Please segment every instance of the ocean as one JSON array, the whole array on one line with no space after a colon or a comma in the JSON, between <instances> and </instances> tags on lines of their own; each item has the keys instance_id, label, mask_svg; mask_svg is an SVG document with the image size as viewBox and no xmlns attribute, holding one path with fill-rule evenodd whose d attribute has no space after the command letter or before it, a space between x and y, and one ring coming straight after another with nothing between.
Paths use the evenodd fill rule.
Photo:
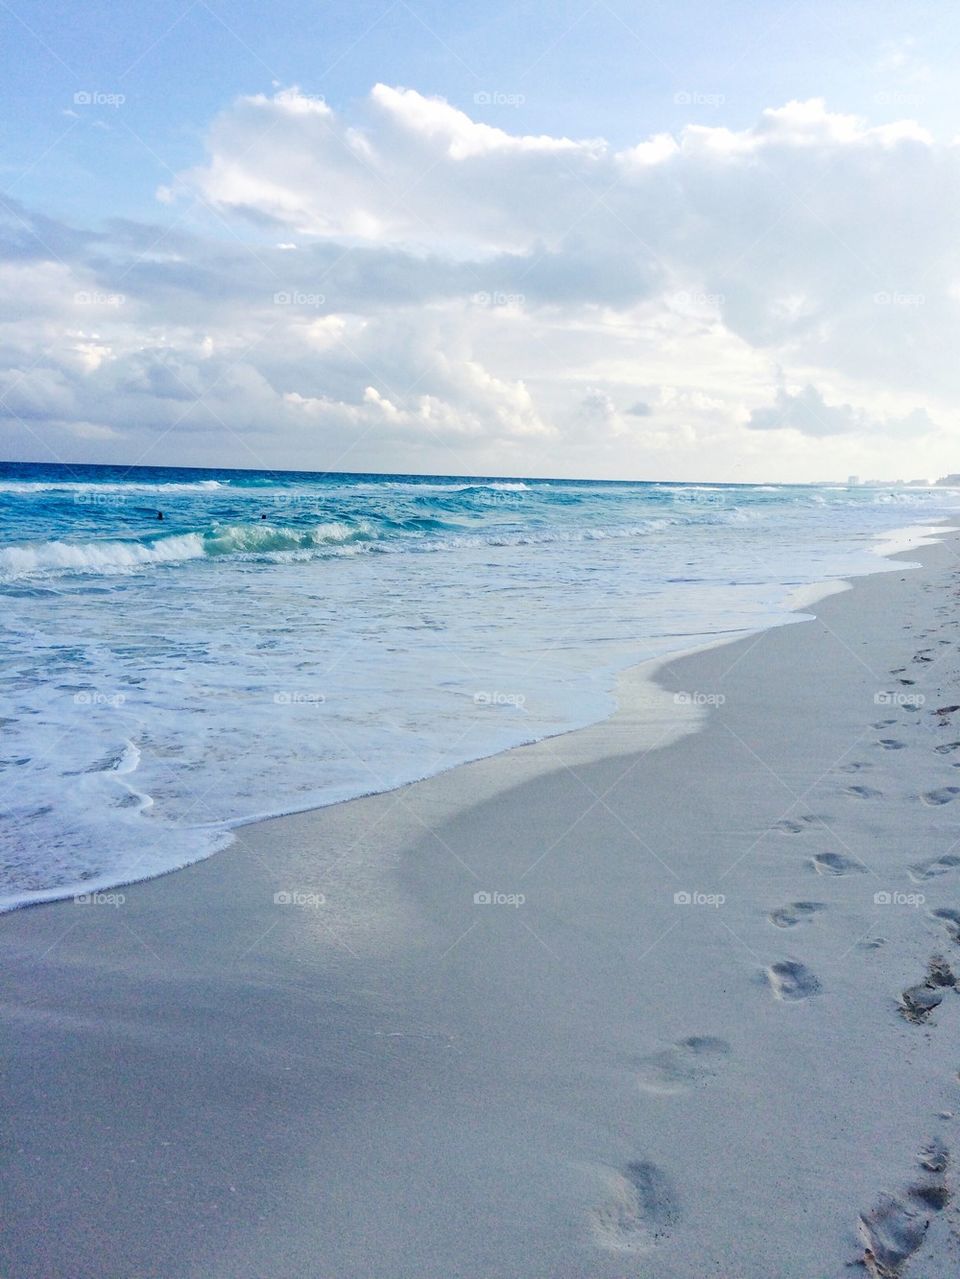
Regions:
<instances>
[{"instance_id":1,"label":"ocean","mask_svg":"<svg viewBox=\"0 0 960 1279\"><path fill-rule=\"evenodd\" d=\"M607 482L359 474L0 464L0 677L2 684L0 909L103 889L169 871L227 846L242 823L389 789L463 762L603 719L613 711L616 675L639 661L796 620L789 601L796 588L895 567L881 556L894 532L955 518L960 492L947 489Z\"/></svg>"}]
</instances>

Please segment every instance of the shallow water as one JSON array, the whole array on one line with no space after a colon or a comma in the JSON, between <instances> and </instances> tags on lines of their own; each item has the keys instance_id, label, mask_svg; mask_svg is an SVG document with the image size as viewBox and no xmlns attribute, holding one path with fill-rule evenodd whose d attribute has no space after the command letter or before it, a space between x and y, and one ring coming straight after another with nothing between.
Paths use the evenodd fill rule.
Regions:
<instances>
[{"instance_id":1,"label":"shallow water","mask_svg":"<svg viewBox=\"0 0 960 1279\"><path fill-rule=\"evenodd\" d=\"M899 527L950 517L960 503L957 491L532 481L394 476L6 465L0 468L0 574L3 704L0 905L9 906L153 875L206 855L230 840L229 829L253 817L309 807L392 787L461 762L603 718L611 712L616 672L650 657L789 620L787 597L796 587L877 570L880 539Z\"/></svg>"}]
</instances>

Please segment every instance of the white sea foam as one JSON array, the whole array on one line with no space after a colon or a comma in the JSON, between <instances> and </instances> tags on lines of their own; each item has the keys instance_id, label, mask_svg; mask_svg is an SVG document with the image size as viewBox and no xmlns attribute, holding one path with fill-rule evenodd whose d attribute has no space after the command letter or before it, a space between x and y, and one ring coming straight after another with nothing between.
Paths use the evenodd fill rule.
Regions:
<instances>
[{"instance_id":1,"label":"white sea foam","mask_svg":"<svg viewBox=\"0 0 960 1279\"><path fill-rule=\"evenodd\" d=\"M498 486L518 492L516 481L416 482L349 478L316 485L264 482L185 492L165 501L169 522L161 537L148 519L139 538L128 508L47 501L48 485L39 485L23 526L7 523L0 561L5 667L2 813L9 836L0 886L0 907L108 887L170 870L223 847L235 826L257 815L302 809L396 786L457 763L602 718L611 710L615 673L631 663L788 619L786 595L796 585L876 571L872 536L904 520L903 507L874 501L875 493L784 489L781 496L713 486L529 485L521 500L482 500ZM912 494L926 517L944 514L957 497L941 491Z\"/></svg>"},{"instance_id":2,"label":"white sea foam","mask_svg":"<svg viewBox=\"0 0 960 1279\"><path fill-rule=\"evenodd\" d=\"M0 549L0 579L9 580L52 570L59 571L110 573L149 564L181 562L204 556L203 538L195 532L158 540L152 543L102 541L78 544L56 541L24 546L11 546Z\"/></svg>"},{"instance_id":3,"label":"white sea foam","mask_svg":"<svg viewBox=\"0 0 960 1279\"><path fill-rule=\"evenodd\" d=\"M214 492L225 487L224 482L212 479L192 482L159 482L155 484L142 482L106 481L100 483L65 481L37 482L17 481L0 481L0 493L21 494L62 493L87 494L112 493L127 494L165 494Z\"/></svg>"},{"instance_id":4,"label":"white sea foam","mask_svg":"<svg viewBox=\"0 0 960 1279\"><path fill-rule=\"evenodd\" d=\"M363 523L354 526L333 522L302 529L279 527L265 523L219 526L205 534L191 532L143 542L133 541L121 542L111 541L72 543L57 541L0 548L0 581L11 581L19 578L62 573L87 573L109 575L149 566L180 563L206 556L281 556L295 552L309 557L331 547L343 546L370 536L370 526Z\"/></svg>"}]
</instances>

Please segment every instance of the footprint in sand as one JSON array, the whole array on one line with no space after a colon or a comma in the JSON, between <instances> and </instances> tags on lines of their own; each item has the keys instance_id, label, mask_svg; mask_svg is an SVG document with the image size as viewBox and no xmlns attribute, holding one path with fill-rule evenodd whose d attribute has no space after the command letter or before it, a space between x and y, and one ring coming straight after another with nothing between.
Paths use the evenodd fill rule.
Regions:
<instances>
[{"instance_id":1,"label":"footprint in sand","mask_svg":"<svg viewBox=\"0 0 960 1279\"><path fill-rule=\"evenodd\" d=\"M870 770L873 766L869 762L852 762L847 764L838 766L838 771L849 774Z\"/></svg>"},{"instance_id":2,"label":"footprint in sand","mask_svg":"<svg viewBox=\"0 0 960 1279\"><path fill-rule=\"evenodd\" d=\"M923 793L920 797L924 803L930 806L941 806L951 802L960 792L960 787L950 786L946 786Z\"/></svg>"},{"instance_id":3,"label":"footprint in sand","mask_svg":"<svg viewBox=\"0 0 960 1279\"><path fill-rule=\"evenodd\" d=\"M847 875L853 873L866 873L867 867L861 862L853 858L840 854L828 852L815 855L811 860L813 866L817 873L838 876Z\"/></svg>"},{"instance_id":4,"label":"footprint in sand","mask_svg":"<svg viewBox=\"0 0 960 1279\"><path fill-rule=\"evenodd\" d=\"M812 972L804 964L791 960L773 963L766 971L768 980L775 996L780 1000L793 1002L803 1000L820 992L821 984Z\"/></svg>"},{"instance_id":5,"label":"footprint in sand","mask_svg":"<svg viewBox=\"0 0 960 1279\"><path fill-rule=\"evenodd\" d=\"M874 799L882 796L882 791L872 787L858 784L846 788L845 793L850 796L861 799Z\"/></svg>"},{"instance_id":6,"label":"footprint in sand","mask_svg":"<svg viewBox=\"0 0 960 1279\"><path fill-rule=\"evenodd\" d=\"M949 1201L951 1195L943 1177L950 1159L944 1142L935 1137L921 1152L919 1158L923 1179L910 1187L902 1197L881 1195L874 1210L859 1215L858 1232L864 1251L862 1261L868 1273L876 1279L899 1279L905 1264L922 1244L934 1214L940 1212Z\"/></svg>"},{"instance_id":7,"label":"footprint in sand","mask_svg":"<svg viewBox=\"0 0 960 1279\"><path fill-rule=\"evenodd\" d=\"M864 1250L863 1262L868 1274L878 1279L898 1279L907 1260L920 1248L930 1224L930 1216L921 1205L883 1195L874 1210L860 1215L858 1230Z\"/></svg>"},{"instance_id":8,"label":"footprint in sand","mask_svg":"<svg viewBox=\"0 0 960 1279\"><path fill-rule=\"evenodd\" d=\"M938 908L929 912L933 918L945 924L949 935L954 942L960 943L960 911L952 908Z\"/></svg>"},{"instance_id":9,"label":"footprint in sand","mask_svg":"<svg viewBox=\"0 0 960 1279\"><path fill-rule=\"evenodd\" d=\"M944 754L949 754L960 748L960 741L955 741L953 742L939 745L934 748L937 753Z\"/></svg>"},{"instance_id":10,"label":"footprint in sand","mask_svg":"<svg viewBox=\"0 0 960 1279\"><path fill-rule=\"evenodd\" d=\"M774 823L769 829L790 834L798 834L821 822L820 818L814 815L804 815L797 818L784 818Z\"/></svg>"},{"instance_id":11,"label":"footprint in sand","mask_svg":"<svg viewBox=\"0 0 960 1279\"><path fill-rule=\"evenodd\" d=\"M827 908L825 903L806 901L796 901L771 911L768 917L771 923L780 928L790 928L810 919L817 913Z\"/></svg>"},{"instance_id":12,"label":"footprint in sand","mask_svg":"<svg viewBox=\"0 0 960 1279\"><path fill-rule=\"evenodd\" d=\"M906 748L907 743L891 738L879 739L878 745L886 750L900 750Z\"/></svg>"},{"instance_id":13,"label":"footprint in sand","mask_svg":"<svg viewBox=\"0 0 960 1279\"><path fill-rule=\"evenodd\" d=\"M691 1036L668 1048L639 1059L637 1079L641 1089L648 1092L668 1095L683 1091L714 1076L730 1052L730 1045L721 1038L705 1036Z\"/></svg>"},{"instance_id":14,"label":"footprint in sand","mask_svg":"<svg viewBox=\"0 0 960 1279\"><path fill-rule=\"evenodd\" d=\"M956 978L949 966L943 958L935 955L929 960L927 975L924 981L903 991L901 995L900 1010L905 1019L916 1024L925 1022L934 1009L939 1006L943 999L945 989L956 988Z\"/></svg>"},{"instance_id":15,"label":"footprint in sand","mask_svg":"<svg viewBox=\"0 0 960 1279\"><path fill-rule=\"evenodd\" d=\"M926 862L914 864L908 867L908 871L914 881L922 881L948 873L960 867L960 855L952 854L944 854L939 857Z\"/></svg>"},{"instance_id":16,"label":"footprint in sand","mask_svg":"<svg viewBox=\"0 0 960 1279\"><path fill-rule=\"evenodd\" d=\"M885 720L878 721L872 724L873 728L878 730L895 725L898 721L895 719L883 719Z\"/></svg>"},{"instance_id":17,"label":"footprint in sand","mask_svg":"<svg viewBox=\"0 0 960 1279\"><path fill-rule=\"evenodd\" d=\"M919 1158L920 1165L923 1170L932 1173L941 1173L945 1171L949 1162L949 1150L941 1138L935 1137L920 1151Z\"/></svg>"},{"instance_id":18,"label":"footprint in sand","mask_svg":"<svg viewBox=\"0 0 960 1279\"><path fill-rule=\"evenodd\" d=\"M593 1212L593 1228L597 1242L604 1248L618 1252L635 1252L644 1251L667 1236L679 1219L680 1214L676 1194L670 1179L657 1165L646 1161L629 1164L622 1174L615 1174L611 1198L606 1204Z\"/></svg>"}]
</instances>

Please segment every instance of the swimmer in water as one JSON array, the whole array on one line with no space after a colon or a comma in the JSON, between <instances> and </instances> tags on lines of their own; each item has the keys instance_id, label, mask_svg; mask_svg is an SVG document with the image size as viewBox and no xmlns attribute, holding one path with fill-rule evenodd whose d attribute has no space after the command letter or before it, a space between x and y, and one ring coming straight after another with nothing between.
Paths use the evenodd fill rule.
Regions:
<instances>
[{"instance_id":1,"label":"swimmer in water","mask_svg":"<svg viewBox=\"0 0 960 1279\"><path fill-rule=\"evenodd\" d=\"M162 511L158 511L156 517L159 521L164 519L164 514Z\"/></svg>"}]
</instances>

